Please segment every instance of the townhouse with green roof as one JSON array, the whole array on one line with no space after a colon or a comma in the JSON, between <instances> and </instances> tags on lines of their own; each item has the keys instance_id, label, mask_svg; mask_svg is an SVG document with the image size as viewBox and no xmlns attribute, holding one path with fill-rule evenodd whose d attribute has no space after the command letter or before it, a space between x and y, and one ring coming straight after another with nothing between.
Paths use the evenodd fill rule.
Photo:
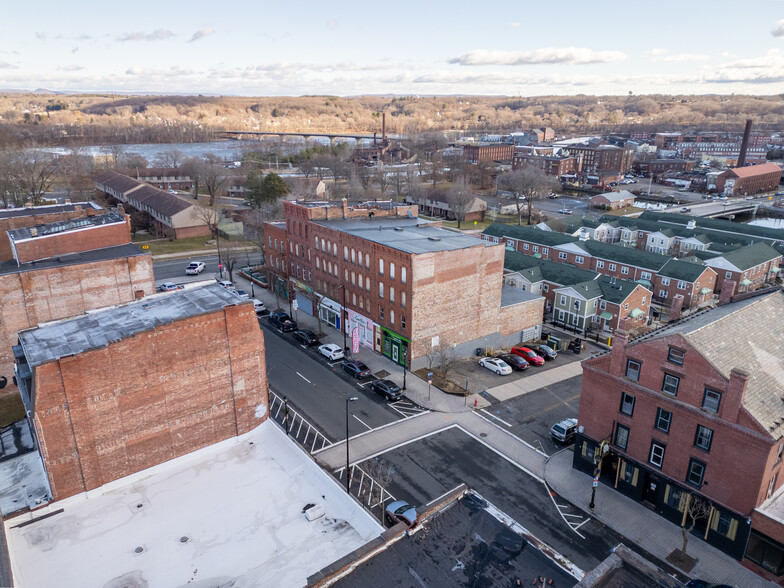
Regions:
<instances>
[{"instance_id":1,"label":"townhouse with green roof","mask_svg":"<svg viewBox=\"0 0 784 588\"><path fill-rule=\"evenodd\" d=\"M728 292L727 296L752 291L758 289L766 284L773 283L780 272L782 260L782 254L777 250L766 243L760 242L705 260L705 264L717 271L717 283L716 288L720 293L726 280L733 281L732 291Z\"/></svg>"},{"instance_id":2,"label":"townhouse with green roof","mask_svg":"<svg viewBox=\"0 0 784 588\"><path fill-rule=\"evenodd\" d=\"M676 259L670 259L654 277L651 289L654 294L654 298L657 303L670 307L678 301L677 296L681 296L680 303L681 310L700 306L712 300L714 295L717 282L717 274L715 270L696 259L692 261L687 261Z\"/></svg>"}]
</instances>

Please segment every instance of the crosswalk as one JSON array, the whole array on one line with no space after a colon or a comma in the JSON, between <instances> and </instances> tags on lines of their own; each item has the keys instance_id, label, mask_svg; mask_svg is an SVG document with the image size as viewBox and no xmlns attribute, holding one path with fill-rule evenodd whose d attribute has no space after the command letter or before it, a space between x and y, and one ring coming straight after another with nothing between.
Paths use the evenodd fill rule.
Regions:
<instances>
[{"instance_id":1,"label":"crosswalk","mask_svg":"<svg viewBox=\"0 0 784 588\"><path fill-rule=\"evenodd\" d=\"M389 403L388 406L404 418L412 417L413 416L424 413L429 412L426 408L420 406L405 397L398 401Z\"/></svg>"}]
</instances>

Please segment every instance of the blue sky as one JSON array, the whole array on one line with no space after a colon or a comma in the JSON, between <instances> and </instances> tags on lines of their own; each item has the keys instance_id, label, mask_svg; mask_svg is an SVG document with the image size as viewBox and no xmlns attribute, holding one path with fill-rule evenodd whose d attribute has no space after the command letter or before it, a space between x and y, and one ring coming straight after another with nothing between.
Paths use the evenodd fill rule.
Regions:
<instances>
[{"instance_id":1,"label":"blue sky","mask_svg":"<svg viewBox=\"0 0 784 588\"><path fill-rule=\"evenodd\" d=\"M753 0L747 3L694 0L641 3L598 0L587 2L428 1L387 3L351 2L203 2L137 1L132 3L76 1L70 4L40 0L32 4L15 3L4 6L0 23L0 89L197 93L246 95L357 94L482 94L489 95L703 93L784 94L784 0Z\"/></svg>"}]
</instances>

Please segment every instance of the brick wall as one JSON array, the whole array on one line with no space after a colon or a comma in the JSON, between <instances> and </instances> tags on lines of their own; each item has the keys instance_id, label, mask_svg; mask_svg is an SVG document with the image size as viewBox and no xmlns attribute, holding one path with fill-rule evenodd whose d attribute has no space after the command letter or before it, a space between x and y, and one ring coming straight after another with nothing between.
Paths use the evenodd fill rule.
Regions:
<instances>
[{"instance_id":1,"label":"brick wall","mask_svg":"<svg viewBox=\"0 0 784 588\"><path fill-rule=\"evenodd\" d=\"M17 344L17 332L40 323L79 315L88 310L135 300L139 291L143 295L153 294L155 290L151 255L139 255L131 257L113 259L82 264L40 269L5 275L0 279L0 375L8 377L9 385L2 393L16 393L17 388L11 384L14 359L10 347Z\"/></svg>"},{"instance_id":2,"label":"brick wall","mask_svg":"<svg viewBox=\"0 0 784 588\"><path fill-rule=\"evenodd\" d=\"M87 251L126 244L131 242L130 229L130 216L123 222L96 226L44 236L38 236L15 243L16 251L16 258L19 263L27 263L38 260L46 259L62 255Z\"/></svg>"},{"instance_id":3,"label":"brick wall","mask_svg":"<svg viewBox=\"0 0 784 588\"><path fill-rule=\"evenodd\" d=\"M29 227L36 225L56 222L107 213L101 209L94 209L90 207L76 205L74 212L44 213L38 213L37 210L46 210L42 209L31 208L29 216L21 216L5 218L0 219L0 262L12 259L13 257L6 231L15 229ZM129 239L124 242L129 242Z\"/></svg>"},{"instance_id":4,"label":"brick wall","mask_svg":"<svg viewBox=\"0 0 784 588\"><path fill-rule=\"evenodd\" d=\"M269 411L264 359L264 341L251 304L241 304L208 314L177 321L103 347L39 366L34 372L36 400L34 420L54 498L58 500L85 491L248 431L262 422Z\"/></svg>"},{"instance_id":5,"label":"brick wall","mask_svg":"<svg viewBox=\"0 0 784 588\"><path fill-rule=\"evenodd\" d=\"M499 330L502 336L510 335L518 332L542 324L543 318L545 299L541 298L517 304L500 308L499 325Z\"/></svg>"}]
</instances>

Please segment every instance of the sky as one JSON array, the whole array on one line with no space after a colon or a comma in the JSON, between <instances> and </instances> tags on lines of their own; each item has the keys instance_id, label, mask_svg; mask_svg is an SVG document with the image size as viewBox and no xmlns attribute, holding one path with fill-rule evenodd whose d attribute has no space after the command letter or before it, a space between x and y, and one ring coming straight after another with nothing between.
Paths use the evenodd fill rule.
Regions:
<instances>
[{"instance_id":1,"label":"sky","mask_svg":"<svg viewBox=\"0 0 784 588\"><path fill-rule=\"evenodd\" d=\"M618 0L539 2L529 1L400 0L392 3L240 0L231 3L196 0L186 2L137 0L132 3L74 0L70 3L38 0L34 3L6 2L0 14L0 89L94 92L140 92L263 96L321 94L340 95L379 94L402 95L500 95L515 96L593 94L784 94L784 0L622 2Z\"/></svg>"}]
</instances>

